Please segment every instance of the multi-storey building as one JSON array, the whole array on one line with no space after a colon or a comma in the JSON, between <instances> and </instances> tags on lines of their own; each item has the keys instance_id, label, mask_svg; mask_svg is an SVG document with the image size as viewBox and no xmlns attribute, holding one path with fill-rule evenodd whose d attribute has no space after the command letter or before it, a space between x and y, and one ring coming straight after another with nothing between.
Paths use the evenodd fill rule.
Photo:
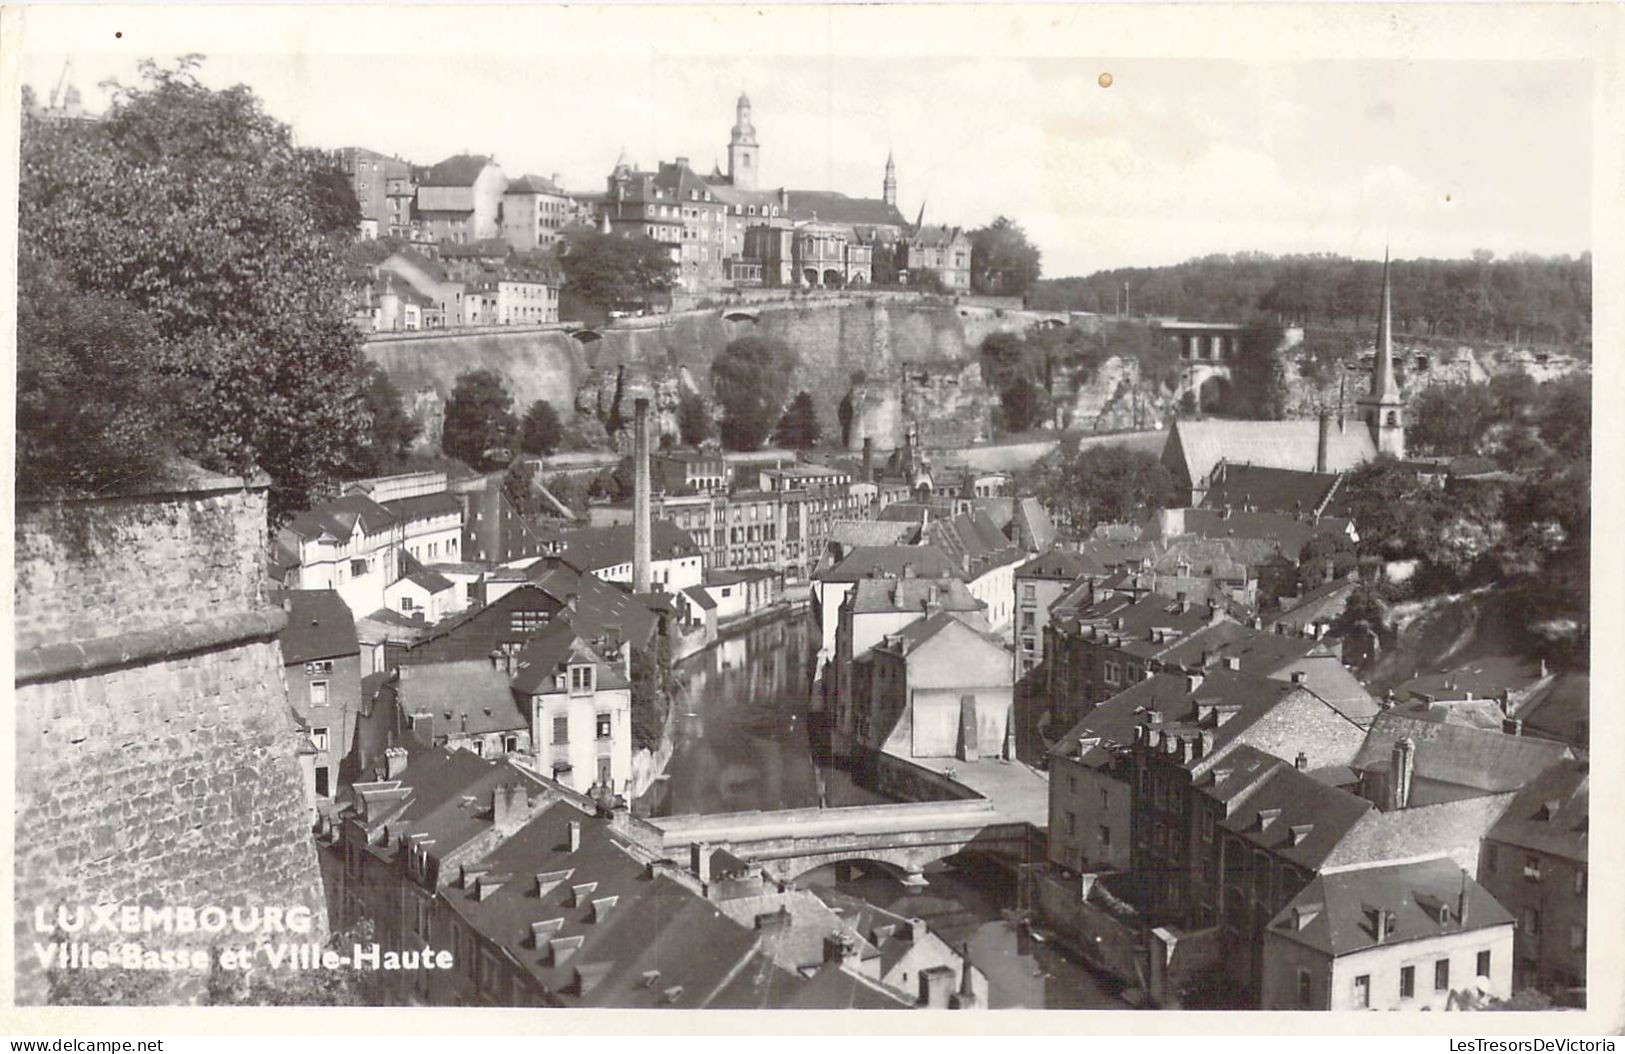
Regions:
<instances>
[{"instance_id":1,"label":"multi-storey building","mask_svg":"<svg viewBox=\"0 0 1625 1054\"><path fill-rule=\"evenodd\" d=\"M378 701L386 713L393 712L397 742L409 735L424 744L455 751L464 750L486 759L529 755L534 736L528 715L518 704L510 683L510 673L502 659L485 658L403 663L380 685Z\"/></svg>"},{"instance_id":2,"label":"multi-storey building","mask_svg":"<svg viewBox=\"0 0 1625 1054\"><path fill-rule=\"evenodd\" d=\"M970 288L970 266L972 251L970 238L962 228L954 227L921 225L915 228L909 235L907 241L907 267L910 272L928 272L936 275L945 289L951 292L968 292Z\"/></svg>"},{"instance_id":3,"label":"multi-storey building","mask_svg":"<svg viewBox=\"0 0 1625 1054\"><path fill-rule=\"evenodd\" d=\"M687 157L678 157L673 163L661 162L657 171L637 171L622 159L608 177L608 192L600 207L600 220L613 234L646 236L668 248L678 267L677 283L683 290L694 292L715 288L724 283L725 217L729 207L716 197L710 185L689 167Z\"/></svg>"},{"instance_id":4,"label":"multi-storey building","mask_svg":"<svg viewBox=\"0 0 1625 1054\"><path fill-rule=\"evenodd\" d=\"M1050 615L1050 606L1079 579L1088 573L1102 578L1106 575L1105 568L1070 550L1051 548L1016 568L1013 574L1016 654L1020 675L1026 675L1044 659L1044 643Z\"/></svg>"},{"instance_id":5,"label":"multi-storey building","mask_svg":"<svg viewBox=\"0 0 1625 1054\"><path fill-rule=\"evenodd\" d=\"M368 223L374 237L381 233L391 233L394 215L389 190L390 181L409 180L411 166L403 160L360 147L347 147L339 151L340 168L350 180L364 223Z\"/></svg>"},{"instance_id":6,"label":"multi-storey building","mask_svg":"<svg viewBox=\"0 0 1625 1054\"><path fill-rule=\"evenodd\" d=\"M534 175L525 175L508 182L502 197L502 236L509 246L516 251L551 250L556 247L563 232L572 222L574 206L570 198L562 188L557 175L547 178Z\"/></svg>"},{"instance_id":7,"label":"multi-storey building","mask_svg":"<svg viewBox=\"0 0 1625 1054\"><path fill-rule=\"evenodd\" d=\"M626 657L614 650L606 657L578 633L568 614L562 615L529 642L516 656L512 688L525 710L532 735L534 767L580 793L628 793L632 776L631 761L630 687Z\"/></svg>"},{"instance_id":8,"label":"multi-storey building","mask_svg":"<svg viewBox=\"0 0 1625 1054\"><path fill-rule=\"evenodd\" d=\"M1514 976L1517 987L1543 990L1570 1004L1584 997L1588 945L1587 914L1589 879L1588 842L1589 814L1589 764L1582 761L1561 761L1534 778L1515 796L1506 811L1484 837L1478 871L1479 879L1518 922L1514 946Z\"/></svg>"},{"instance_id":9,"label":"multi-storey building","mask_svg":"<svg viewBox=\"0 0 1625 1054\"><path fill-rule=\"evenodd\" d=\"M1261 1010L1448 1010L1472 1007L1485 997L1503 999L1511 995L1514 918L1487 890L1448 858L1342 870L1315 876L1264 928Z\"/></svg>"},{"instance_id":10,"label":"multi-storey building","mask_svg":"<svg viewBox=\"0 0 1625 1054\"><path fill-rule=\"evenodd\" d=\"M872 280L872 247L854 239L848 228L835 224L806 221L787 227L769 224L751 227L744 232L743 261L760 267L760 284L771 287L837 288L868 285Z\"/></svg>"},{"instance_id":11,"label":"multi-storey building","mask_svg":"<svg viewBox=\"0 0 1625 1054\"><path fill-rule=\"evenodd\" d=\"M341 782L355 775L345 764L354 741L356 718L361 706L360 652L353 616L335 590L289 590L272 592L270 600L281 604L289 619L280 637L289 701L310 746L307 791L316 802L334 798Z\"/></svg>"},{"instance_id":12,"label":"multi-storey building","mask_svg":"<svg viewBox=\"0 0 1625 1054\"><path fill-rule=\"evenodd\" d=\"M652 487L668 495L711 494L727 488L730 475L727 461L719 450L673 450L651 453Z\"/></svg>"},{"instance_id":13,"label":"multi-storey building","mask_svg":"<svg viewBox=\"0 0 1625 1054\"><path fill-rule=\"evenodd\" d=\"M464 154L448 158L431 167L418 181L417 218L435 242L447 241L457 244L468 244L502 237L501 208L507 181L500 168L490 157Z\"/></svg>"}]
</instances>

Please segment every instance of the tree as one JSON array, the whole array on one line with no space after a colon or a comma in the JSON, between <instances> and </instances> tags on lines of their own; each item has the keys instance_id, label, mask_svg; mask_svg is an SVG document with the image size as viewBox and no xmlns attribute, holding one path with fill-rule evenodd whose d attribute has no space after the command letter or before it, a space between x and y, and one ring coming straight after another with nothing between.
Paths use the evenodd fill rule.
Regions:
<instances>
[{"instance_id":1,"label":"tree","mask_svg":"<svg viewBox=\"0 0 1625 1054\"><path fill-rule=\"evenodd\" d=\"M990 226L972 231L971 278L972 290L979 293L1008 296L1024 296L1041 275L1041 252L1030 243L1021 225L1001 214Z\"/></svg>"},{"instance_id":2,"label":"tree","mask_svg":"<svg viewBox=\"0 0 1625 1054\"><path fill-rule=\"evenodd\" d=\"M1408 443L1416 453L1446 456L1477 454L1481 440L1497 416L1497 408L1490 389L1482 384L1435 384L1423 389L1411 404L1406 435Z\"/></svg>"},{"instance_id":3,"label":"tree","mask_svg":"<svg viewBox=\"0 0 1625 1054\"><path fill-rule=\"evenodd\" d=\"M557 413L549 402L537 399L527 410L522 422L520 436L520 449L527 453L542 456L550 455L557 449L563 437L563 426Z\"/></svg>"},{"instance_id":4,"label":"tree","mask_svg":"<svg viewBox=\"0 0 1625 1054\"><path fill-rule=\"evenodd\" d=\"M1266 420L1279 420L1285 415L1286 390L1278 352L1283 340L1283 330L1279 325L1264 319L1254 319L1244 326L1238 336L1238 345L1227 412L1238 416Z\"/></svg>"},{"instance_id":5,"label":"tree","mask_svg":"<svg viewBox=\"0 0 1625 1054\"><path fill-rule=\"evenodd\" d=\"M567 286L577 299L604 312L635 306L648 308L651 297L672 287L677 265L666 248L646 237L628 237L591 231L581 231L569 236L561 261Z\"/></svg>"},{"instance_id":6,"label":"tree","mask_svg":"<svg viewBox=\"0 0 1625 1054\"><path fill-rule=\"evenodd\" d=\"M1540 437L1556 451L1568 458L1591 460L1592 403L1590 375L1577 374L1557 381L1548 382L1545 404L1539 416Z\"/></svg>"},{"instance_id":7,"label":"tree","mask_svg":"<svg viewBox=\"0 0 1625 1054\"><path fill-rule=\"evenodd\" d=\"M795 367L794 355L784 343L746 335L730 342L717 357L712 366L712 386L723 411L720 431L723 444L733 450L751 450L759 448L772 431L781 414Z\"/></svg>"},{"instance_id":8,"label":"tree","mask_svg":"<svg viewBox=\"0 0 1625 1054\"><path fill-rule=\"evenodd\" d=\"M361 477L381 475L397 467L408 455L421 430L421 425L405 412L400 394L383 369L375 363L368 362L363 365L361 400L368 425L350 458L349 466L351 474Z\"/></svg>"},{"instance_id":9,"label":"tree","mask_svg":"<svg viewBox=\"0 0 1625 1054\"><path fill-rule=\"evenodd\" d=\"M93 496L155 475L172 443L170 429L178 393L155 366L157 335L148 318L117 297L77 291L55 265L30 253L19 259L16 454L16 488L19 496Z\"/></svg>"},{"instance_id":10,"label":"tree","mask_svg":"<svg viewBox=\"0 0 1625 1054\"><path fill-rule=\"evenodd\" d=\"M1150 510L1171 506L1177 498L1172 477L1154 454L1113 445L1066 449L1058 448L1036 463L1025 485L1061 520L1084 530L1102 522L1127 522Z\"/></svg>"},{"instance_id":11,"label":"tree","mask_svg":"<svg viewBox=\"0 0 1625 1054\"><path fill-rule=\"evenodd\" d=\"M311 149L300 151L309 170L310 191L317 228L324 233L354 237L359 230L362 218L360 206L355 195L351 179L342 169L337 153Z\"/></svg>"},{"instance_id":12,"label":"tree","mask_svg":"<svg viewBox=\"0 0 1625 1054\"><path fill-rule=\"evenodd\" d=\"M322 496L343 473L366 425L361 407L359 339L344 298L345 249L354 231L338 231L325 184L310 156L295 147L288 128L265 114L257 97L243 85L219 92L203 87L193 75L202 58L189 55L168 68L144 62L139 87L118 87L106 118L96 122L24 122L19 189L21 255L54 263L66 283L86 295L117 300L128 313L141 316L154 334L150 359L176 415L168 427L176 452L214 470L240 473L263 468L271 478L271 514L278 521ZM141 388L116 393L116 374L90 376L128 409L145 396ZM31 348L19 347L20 361L30 358Z\"/></svg>"},{"instance_id":13,"label":"tree","mask_svg":"<svg viewBox=\"0 0 1625 1054\"><path fill-rule=\"evenodd\" d=\"M871 265L872 285L884 288L893 288L899 285L899 273L901 269L899 262L900 246L894 242L876 242L872 248Z\"/></svg>"},{"instance_id":14,"label":"tree","mask_svg":"<svg viewBox=\"0 0 1625 1054\"><path fill-rule=\"evenodd\" d=\"M633 645L630 652L630 706L633 749L659 750L670 705L669 695L657 651L648 647Z\"/></svg>"},{"instance_id":15,"label":"tree","mask_svg":"<svg viewBox=\"0 0 1625 1054\"><path fill-rule=\"evenodd\" d=\"M518 426L511 411L512 398L504 389L501 378L491 370L480 369L462 373L457 377L452 394L446 405L441 446L444 452L477 469L484 469L506 460L504 453L512 444Z\"/></svg>"},{"instance_id":16,"label":"tree","mask_svg":"<svg viewBox=\"0 0 1625 1054\"><path fill-rule=\"evenodd\" d=\"M774 440L779 445L795 449L810 449L817 446L821 438L821 427L812 397L808 392L802 391L797 394L778 423Z\"/></svg>"},{"instance_id":17,"label":"tree","mask_svg":"<svg viewBox=\"0 0 1625 1054\"><path fill-rule=\"evenodd\" d=\"M711 438L713 426L708 409L699 394L684 390L680 396L677 419L681 442L687 446L696 447Z\"/></svg>"},{"instance_id":18,"label":"tree","mask_svg":"<svg viewBox=\"0 0 1625 1054\"><path fill-rule=\"evenodd\" d=\"M1046 401L1043 396L1043 389L1024 376L1017 376L1001 393L1001 410L1004 428L1011 432L1024 432L1034 427L1047 417Z\"/></svg>"},{"instance_id":19,"label":"tree","mask_svg":"<svg viewBox=\"0 0 1625 1054\"><path fill-rule=\"evenodd\" d=\"M980 349L981 369L984 382L997 391L1003 391L1016 377L1026 375L1028 368L1028 342L1019 334L1007 332L995 332L985 338Z\"/></svg>"}]
</instances>

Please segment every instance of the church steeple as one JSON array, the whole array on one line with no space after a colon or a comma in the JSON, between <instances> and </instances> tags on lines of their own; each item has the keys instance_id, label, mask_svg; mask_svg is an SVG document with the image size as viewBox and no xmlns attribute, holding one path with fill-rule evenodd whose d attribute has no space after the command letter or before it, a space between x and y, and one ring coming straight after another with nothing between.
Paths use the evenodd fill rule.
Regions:
<instances>
[{"instance_id":1,"label":"church steeple","mask_svg":"<svg viewBox=\"0 0 1625 1054\"><path fill-rule=\"evenodd\" d=\"M728 150L728 177L732 184L743 189L756 189L759 150L751 117L751 102L742 90L736 104L736 121L733 127Z\"/></svg>"},{"instance_id":2,"label":"church steeple","mask_svg":"<svg viewBox=\"0 0 1625 1054\"><path fill-rule=\"evenodd\" d=\"M883 184L883 200L887 204L895 207L897 202L897 182L895 165L891 151L889 150L885 168Z\"/></svg>"},{"instance_id":3,"label":"church steeple","mask_svg":"<svg viewBox=\"0 0 1625 1054\"><path fill-rule=\"evenodd\" d=\"M1394 367L1392 341L1392 301L1389 257L1385 249L1378 330L1370 391L1360 401L1361 409L1378 452L1401 458L1405 457L1404 404Z\"/></svg>"}]
</instances>

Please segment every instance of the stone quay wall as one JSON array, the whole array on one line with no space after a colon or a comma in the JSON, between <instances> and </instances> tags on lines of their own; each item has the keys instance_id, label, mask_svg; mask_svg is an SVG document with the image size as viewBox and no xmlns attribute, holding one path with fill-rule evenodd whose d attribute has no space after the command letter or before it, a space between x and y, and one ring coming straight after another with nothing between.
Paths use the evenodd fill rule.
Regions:
<instances>
[{"instance_id":1,"label":"stone quay wall","mask_svg":"<svg viewBox=\"0 0 1625 1054\"><path fill-rule=\"evenodd\" d=\"M312 821L297 758L298 730L287 701L279 634L287 616L263 602L262 558L266 516L266 487L216 476L182 489L103 500L19 505L15 533L17 559L15 888L16 1002L44 1003L49 982L35 946L53 941L57 910L111 905L182 909L309 910L312 935L266 934L270 940L323 940L327 930ZM94 948L133 942L152 950L255 944L260 935L149 933L74 935ZM207 973L162 970L158 999L185 1003L201 994Z\"/></svg>"}]
</instances>

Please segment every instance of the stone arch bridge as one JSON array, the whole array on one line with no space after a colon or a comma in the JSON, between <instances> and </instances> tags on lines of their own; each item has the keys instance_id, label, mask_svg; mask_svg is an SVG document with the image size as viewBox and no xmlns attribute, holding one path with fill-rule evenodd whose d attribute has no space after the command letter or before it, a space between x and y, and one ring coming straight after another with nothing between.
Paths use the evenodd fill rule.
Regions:
<instances>
[{"instance_id":1,"label":"stone arch bridge","mask_svg":"<svg viewBox=\"0 0 1625 1054\"><path fill-rule=\"evenodd\" d=\"M664 857L687 860L690 845L703 844L726 849L736 857L760 866L774 879L787 883L822 865L856 863L877 864L908 885L924 885L923 869L929 864L966 851L989 853L1019 863L1027 862L1035 832L1029 824L1000 818L989 800L979 798L967 800L901 803L833 808L813 808L651 818L635 821L631 835L646 849Z\"/></svg>"}]
</instances>

